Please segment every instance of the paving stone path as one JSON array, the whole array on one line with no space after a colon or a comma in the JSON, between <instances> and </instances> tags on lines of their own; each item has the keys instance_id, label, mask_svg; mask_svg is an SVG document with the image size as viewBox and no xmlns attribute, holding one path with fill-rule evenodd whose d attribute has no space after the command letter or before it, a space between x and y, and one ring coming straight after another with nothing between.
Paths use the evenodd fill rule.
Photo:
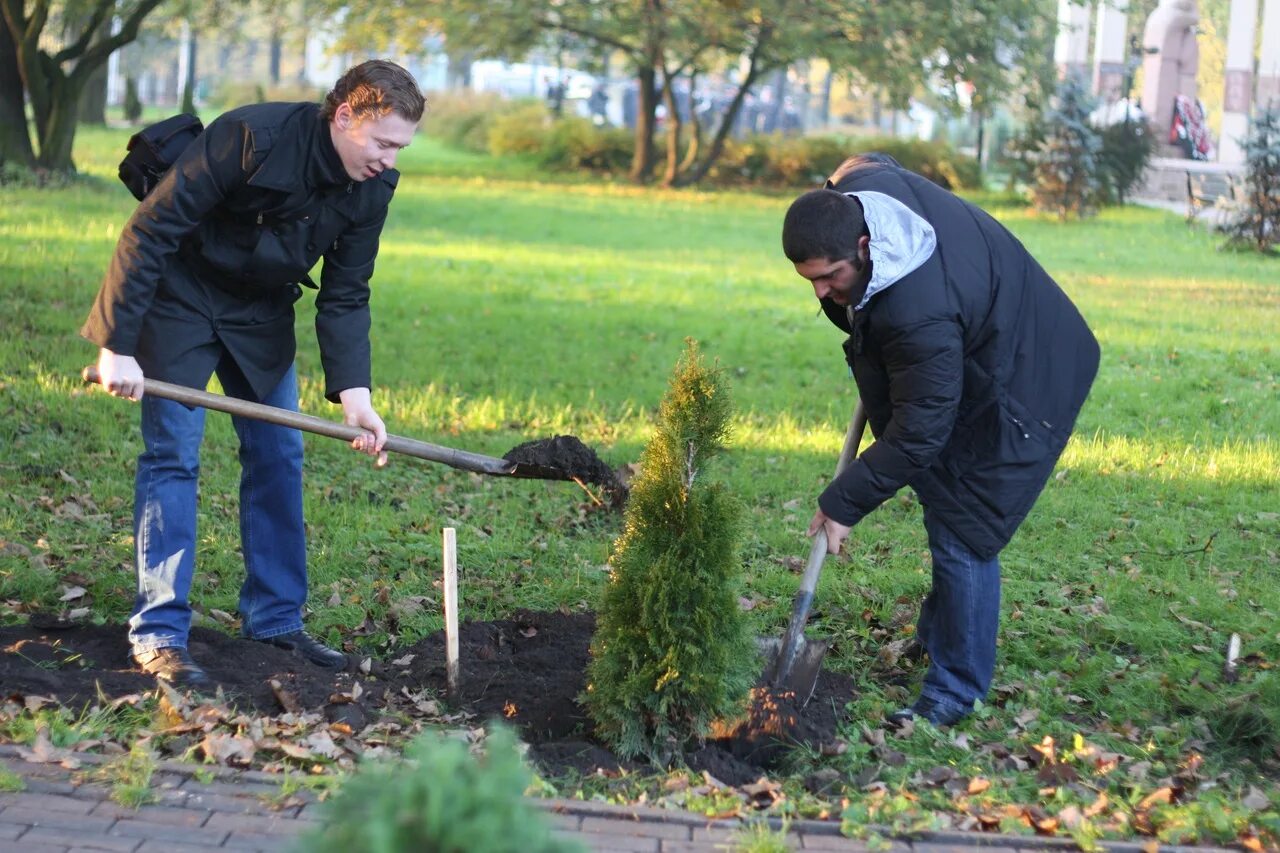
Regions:
<instances>
[{"instance_id":1,"label":"paving stone path","mask_svg":"<svg viewBox=\"0 0 1280 853\"><path fill-rule=\"evenodd\" d=\"M200 768L177 762L159 762L150 784L157 801L134 810L112 802L110 784L93 776L105 758L78 753L83 765L76 770L23 760L15 746L0 745L0 767L22 778L22 791L0 793L0 853L67 853L71 851L128 851L132 853L183 853L224 850L281 852L295 850L297 835L319 825L318 805L308 791L283 794L279 777L258 772ZM739 821L715 821L688 813L564 800L534 800L549 816L557 831L576 838L597 853L723 853L733 850L743 828ZM883 853L946 853L979 847L999 853L1036 850L1075 850L1073 843L1062 839L1021 838L955 832L881 843L874 848ZM850 853L869 850L865 843L842 837L835 823L803 821L791 823L787 838L791 850ZM1151 847L1129 843L1105 845L1113 853L1150 853ZM1164 848L1167 853L1210 853L1210 848Z\"/></svg>"}]
</instances>

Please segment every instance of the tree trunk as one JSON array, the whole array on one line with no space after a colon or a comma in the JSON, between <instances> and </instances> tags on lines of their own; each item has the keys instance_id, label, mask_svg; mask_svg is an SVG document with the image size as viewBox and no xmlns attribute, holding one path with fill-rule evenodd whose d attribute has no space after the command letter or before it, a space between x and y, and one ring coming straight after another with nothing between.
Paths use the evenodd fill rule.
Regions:
<instances>
[{"instance_id":1,"label":"tree trunk","mask_svg":"<svg viewBox=\"0 0 1280 853\"><path fill-rule=\"evenodd\" d=\"M194 114L196 110L194 99L198 76L197 71L198 45L198 37L194 27L188 29L186 47L185 78L181 81L182 91L182 111Z\"/></svg>"},{"instance_id":2,"label":"tree trunk","mask_svg":"<svg viewBox=\"0 0 1280 853\"><path fill-rule=\"evenodd\" d=\"M750 87L754 84L761 72L756 63L757 54L753 53L747 75L740 86L722 119L705 158L677 180L675 186L686 186L696 183L704 177L720 156Z\"/></svg>"},{"instance_id":3,"label":"tree trunk","mask_svg":"<svg viewBox=\"0 0 1280 853\"><path fill-rule=\"evenodd\" d=\"M272 24L269 47L269 78L272 86L279 86L281 79L282 38L278 22Z\"/></svg>"},{"instance_id":4,"label":"tree trunk","mask_svg":"<svg viewBox=\"0 0 1280 853\"><path fill-rule=\"evenodd\" d=\"M690 86L689 92L691 136L684 157L677 170L677 175L687 172L696 163L700 152L702 140L702 128L697 109L697 71L692 71L689 77Z\"/></svg>"},{"instance_id":5,"label":"tree trunk","mask_svg":"<svg viewBox=\"0 0 1280 853\"><path fill-rule=\"evenodd\" d=\"M663 98L667 108L666 147L666 163L662 181L662 186L669 187L674 186L678 173L683 125L683 120L679 112L679 106L675 91L675 80L669 76L665 77Z\"/></svg>"},{"instance_id":6,"label":"tree trunk","mask_svg":"<svg viewBox=\"0 0 1280 853\"><path fill-rule=\"evenodd\" d=\"M75 167L72 158L72 151L77 123L82 83L78 84L78 78L62 78L53 82L50 107L46 121L39 131L40 149L36 164L52 171L75 172Z\"/></svg>"},{"instance_id":7,"label":"tree trunk","mask_svg":"<svg viewBox=\"0 0 1280 853\"><path fill-rule=\"evenodd\" d=\"M787 90L787 73L784 67L774 72L774 78L771 84L773 99L769 115L765 118L764 133L772 133L780 130L780 120L783 113L783 103Z\"/></svg>"},{"instance_id":8,"label":"tree trunk","mask_svg":"<svg viewBox=\"0 0 1280 853\"><path fill-rule=\"evenodd\" d=\"M653 66L639 68L637 75L638 91L633 156L629 177L633 182L642 183L648 180L651 175L654 159L655 112L657 103L656 70Z\"/></svg>"},{"instance_id":9,"label":"tree trunk","mask_svg":"<svg viewBox=\"0 0 1280 853\"><path fill-rule=\"evenodd\" d=\"M820 119L821 125L824 129L830 124L830 107L834 76L834 72L829 68L824 80L820 106Z\"/></svg>"},{"instance_id":10,"label":"tree trunk","mask_svg":"<svg viewBox=\"0 0 1280 853\"><path fill-rule=\"evenodd\" d=\"M471 72L473 61L473 53L469 51L458 53L448 53L447 58L447 69L446 73L447 87L451 89L460 88L471 88Z\"/></svg>"},{"instance_id":11,"label":"tree trunk","mask_svg":"<svg viewBox=\"0 0 1280 853\"><path fill-rule=\"evenodd\" d=\"M89 75L81 95L78 119L80 123L100 125L105 125L106 121L105 111L107 99L108 73L107 63L103 63ZM98 27L94 38L95 42L108 38L111 33L112 19L108 15Z\"/></svg>"},{"instance_id":12,"label":"tree trunk","mask_svg":"<svg viewBox=\"0 0 1280 853\"><path fill-rule=\"evenodd\" d=\"M24 92L11 32L0 17L0 166L11 161L29 169L35 164L35 157L28 130L25 113Z\"/></svg>"}]
</instances>

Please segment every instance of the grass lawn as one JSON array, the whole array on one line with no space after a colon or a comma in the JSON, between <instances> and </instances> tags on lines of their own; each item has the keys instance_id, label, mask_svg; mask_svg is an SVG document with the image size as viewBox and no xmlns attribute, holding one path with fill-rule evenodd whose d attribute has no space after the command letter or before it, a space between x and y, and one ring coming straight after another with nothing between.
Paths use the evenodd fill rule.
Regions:
<instances>
[{"instance_id":1,"label":"grass lawn","mask_svg":"<svg viewBox=\"0 0 1280 853\"><path fill-rule=\"evenodd\" d=\"M885 645L909 636L930 569L918 505L906 491L867 519L825 571L809 633L834 639L829 664L856 677L860 691L840 755L795 755L781 810L810 815L841 806L803 792L798 780L822 768L839 773L850 832L869 825L926 826L940 814L971 813L974 825L1068 833L1085 843L1098 835L1226 842L1280 829L1280 677L1280 584L1280 262L1216 251L1217 238L1166 212L1114 208L1087 222L1063 225L999 196L976 198L1014 231L1079 305L1103 345L1102 369L1055 477L1002 559L1005 578L1000 660L992 702L958 730L877 742L877 721L913 695L921 670L905 686L885 677ZM408 150L375 275L373 297L375 399L391 432L497 456L526 439L572 432L616 466L638 459L670 370L690 335L730 376L737 413L732 451L715 472L745 504L742 596L760 633L782 633L797 580L786 559L807 554L804 526L833 467L856 394L831 328L779 249L779 226L790 196L662 191L599 184L541 182L529 166L451 152L422 137ZM58 191L0 188L0 490L0 621L21 622L34 607L88 607L90 619L122 622L132 601L132 465L140 446L134 406L82 388L77 374L96 354L77 334L133 199L113 177L126 131L81 131L76 160L96 180ZM590 498L573 484L489 479L403 458L379 472L334 440L307 436L307 517L311 529L313 629L335 641L367 621L375 630L358 641L376 655L442 627L436 608L395 607L406 596L438 598L439 528L457 527L463 618L500 618L518 607L594 609L620 517L586 510ZM210 415L203 460L197 609L233 611L239 586L235 441L227 417ZM308 299L298 311L303 410L336 418L338 409L325 403ZM652 783L630 778L574 782L562 794L630 798ZM1223 681L1224 650L1232 632L1244 641L1239 681ZM939 766L984 784L942 785ZM1017 756L1040 754L1040 772ZM61 604L67 586L86 594Z\"/></svg>"}]
</instances>

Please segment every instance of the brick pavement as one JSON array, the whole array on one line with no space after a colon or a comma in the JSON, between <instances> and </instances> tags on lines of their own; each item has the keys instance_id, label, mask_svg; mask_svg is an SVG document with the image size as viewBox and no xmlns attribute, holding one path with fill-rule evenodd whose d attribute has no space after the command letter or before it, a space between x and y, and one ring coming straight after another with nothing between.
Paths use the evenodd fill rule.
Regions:
<instances>
[{"instance_id":1,"label":"brick pavement","mask_svg":"<svg viewBox=\"0 0 1280 853\"><path fill-rule=\"evenodd\" d=\"M92 779L94 767L107 761L98 755L79 754L84 766L74 772L56 765L24 762L15 746L0 745L0 766L22 777L24 791L0 794L0 853L67 853L71 851L128 851L134 853L193 853L197 851L288 851L300 833L318 825L317 804L307 791L283 798L279 777L258 772L203 768L176 762L159 762L151 784L158 801L135 810L110 801L110 785ZM722 853L732 850L742 826L738 821L714 821L684 812L564 800L534 800L549 816L557 832L575 837L596 853ZM1000 853L1017 853L1022 850L1074 850L1076 846L1064 839L1018 838L955 832L933 834L876 846L885 853L948 853L980 847ZM792 822L787 833L790 850L847 853L869 850L864 843L841 837L836 824L812 821ZM1151 848L1129 843L1105 845L1113 853L1144 853ZM1210 849L1164 847L1161 851L1210 853Z\"/></svg>"}]
</instances>

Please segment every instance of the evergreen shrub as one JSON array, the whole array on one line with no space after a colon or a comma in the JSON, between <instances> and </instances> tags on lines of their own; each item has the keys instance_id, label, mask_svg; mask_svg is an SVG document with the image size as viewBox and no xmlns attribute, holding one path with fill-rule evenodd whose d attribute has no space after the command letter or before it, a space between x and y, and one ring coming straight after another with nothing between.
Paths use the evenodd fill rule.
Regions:
<instances>
[{"instance_id":1,"label":"evergreen shrub","mask_svg":"<svg viewBox=\"0 0 1280 853\"><path fill-rule=\"evenodd\" d=\"M1089 115L1093 108L1092 99L1075 75L1067 75L1057 88L1051 109L1045 114L1043 123L1044 137L1035 155L1034 182L1032 188L1032 201L1039 210L1056 214L1061 220L1092 215L1100 198L1101 176L1100 154L1102 145L1098 131L1090 124Z\"/></svg>"},{"instance_id":2,"label":"evergreen shrub","mask_svg":"<svg viewBox=\"0 0 1280 853\"><path fill-rule=\"evenodd\" d=\"M707 367L692 340L676 366L660 407L655 432L642 455L640 472L632 482L622 532L610 555L611 574L599 608L584 701L599 736L622 757L644 756L658 764L667 764L682 750L706 737L714 721L740 716L758 668L758 656L738 604L740 569L738 550L740 507L723 486L711 479L710 462L723 451L730 427L731 405L721 369Z\"/></svg>"},{"instance_id":3,"label":"evergreen shrub","mask_svg":"<svg viewBox=\"0 0 1280 853\"><path fill-rule=\"evenodd\" d=\"M1068 74L1056 89L1052 107L1044 116L1044 138L1036 153L1036 181L1032 186L1032 200L1040 210L1055 214L1062 220L1094 215L1101 190L1101 164L1102 139L1089 121L1089 114L1093 109L1093 100L1075 74Z\"/></svg>"},{"instance_id":4,"label":"evergreen shrub","mask_svg":"<svg viewBox=\"0 0 1280 853\"><path fill-rule=\"evenodd\" d=\"M407 747L403 759L372 762L361 767L322 808L323 826L299 839L296 850L311 853L415 853L426 850L435 853L579 853L581 846L553 835L545 818L522 797L532 778L517 749L514 735L506 728L497 728L487 737L483 756L473 757L464 742L432 731L419 736Z\"/></svg>"},{"instance_id":5,"label":"evergreen shrub","mask_svg":"<svg viewBox=\"0 0 1280 853\"><path fill-rule=\"evenodd\" d=\"M1144 118L1138 116L1132 120L1115 123L1100 130L1099 172L1100 182L1100 202L1104 204L1124 204L1131 194L1134 188L1141 180L1154 151L1155 141Z\"/></svg>"},{"instance_id":6,"label":"evergreen shrub","mask_svg":"<svg viewBox=\"0 0 1280 853\"><path fill-rule=\"evenodd\" d=\"M1280 107L1259 110L1251 122L1250 130L1243 142L1246 158L1244 179L1234 201L1222 203L1225 216L1221 229L1227 236L1226 247L1248 249L1270 254L1280 242Z\"/></svg>"}]
</instances>

